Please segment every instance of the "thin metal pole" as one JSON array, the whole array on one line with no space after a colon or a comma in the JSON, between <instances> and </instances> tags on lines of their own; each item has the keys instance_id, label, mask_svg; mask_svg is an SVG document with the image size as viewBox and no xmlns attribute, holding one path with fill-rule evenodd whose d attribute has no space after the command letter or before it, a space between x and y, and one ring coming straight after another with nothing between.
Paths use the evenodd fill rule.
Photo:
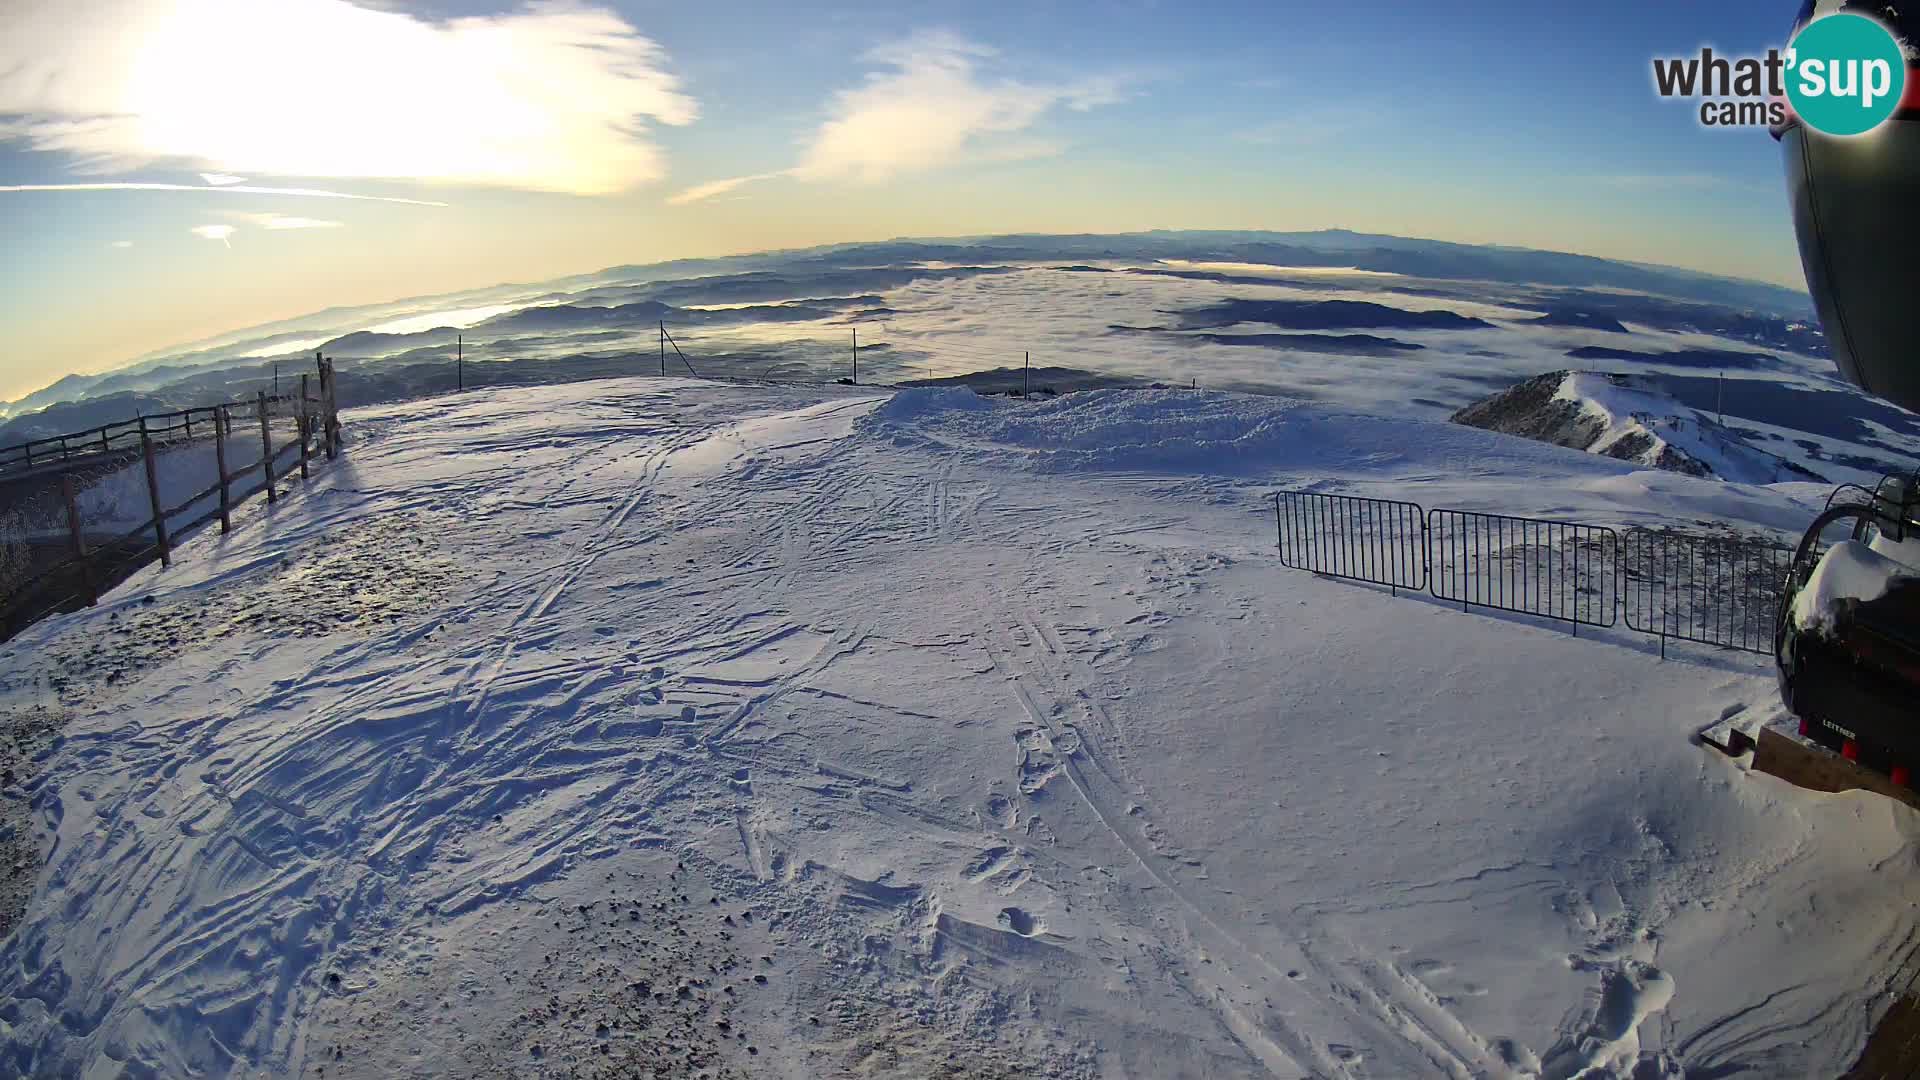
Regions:
<instances>
[{"instance_id":1,"label":"thin metal pole","mask_svg":"<svg viewBox=\"0 0 1920 1080\"><path fill-rule=\"evenodd\" d=\"M852 328L852 365L851 369L852 373L851 381L853 385L858 385L858 353L857 326Z\"/></svg>"},{"instance_id":2,"label":"thin metal pole","mask_svg":"<svg viewBox=\"0 0 1920 1080\"><path fill-rule=\"evenodd\" d=\"M1031 363L1030 350L1025 353L1025 365L1023 369L1023 401L1029 397L1030 387L1030 369Z\"/></svg>"},{"instance_id":3,"label":"thin metal pole","mask_svg":"<svg viewBox=\"0 0 1920 1080\"><path fill-rule=\"evenodd\" d=\"M457 390L464 390L463 359L463 335L456 335L456 356Z\"/></svg>"},{"instance_id":4,"label":"thin metal pole","mask_svg":"<svg viewBox=\"0 0 1920 1080\"><path fill-rule=\"evenodd\" d=\"M666 375L666 363L665 359L666 335L664 328L664 320L659 322L659 373L662 378Z\"/></svg>"}]
</instances>

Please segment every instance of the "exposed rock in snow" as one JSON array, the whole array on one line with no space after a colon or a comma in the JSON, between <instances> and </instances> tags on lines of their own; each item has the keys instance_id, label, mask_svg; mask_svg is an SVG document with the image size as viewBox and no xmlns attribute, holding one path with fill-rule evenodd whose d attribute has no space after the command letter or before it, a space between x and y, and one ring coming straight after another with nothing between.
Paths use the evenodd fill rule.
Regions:
<instances>
[{"instance_id":1,"label":"exposed rock in snow","mask_svg":"<svg viewBox=\"0 0 1920 1080\"><path fill-rule=\"evenodd\" d=\"M1454 413L1453 422L1587 451L1653 468L1744 483L1827 482L1825 478L1793 462L1749 444L1731 430L1712 421L1659 390L1656 378L1557 370L1533 378Z\"/></svg>"}]
</instances>

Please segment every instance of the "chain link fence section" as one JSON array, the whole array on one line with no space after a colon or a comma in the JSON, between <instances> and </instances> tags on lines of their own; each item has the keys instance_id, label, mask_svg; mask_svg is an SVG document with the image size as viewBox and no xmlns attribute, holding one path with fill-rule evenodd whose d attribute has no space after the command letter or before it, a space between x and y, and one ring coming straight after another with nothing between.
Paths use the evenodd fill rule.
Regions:
<instances>
[{"instance_id":1,"label":"chain link fence section","mask_svg":"<svg viewBox=\"0 0 1920 1080\"><path fill-rule=\"evenodd\" d=\"M1278 543L1283 565L1327 576L1419 591L1428 588L1424 546L1425 512L1416 504L1391 500L1302 492L1279 492L1274 494Z\"/></svg>"},{"instance_id":2,"label":"chain link fence section","mask_svg":"<svg viewBox=\"0 0 1920 1080\"><path fill-rule=\"evenodd\" d=\"M1625 622L1630 629L1661 637L1663 654L1667 638L1763 654L1771 653L1776 624L1793 556L1792 549L1769 538L1688 534L1670 530L1632 528L1626 533L1623 586Z\"/></svg>"}]
</instances>

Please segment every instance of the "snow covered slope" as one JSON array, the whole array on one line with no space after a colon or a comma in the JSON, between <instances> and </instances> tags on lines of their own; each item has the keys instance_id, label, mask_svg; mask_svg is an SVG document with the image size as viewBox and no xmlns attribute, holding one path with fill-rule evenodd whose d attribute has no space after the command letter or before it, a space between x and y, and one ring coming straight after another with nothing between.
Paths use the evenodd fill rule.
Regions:
<instances>
[{"instance_id":1,"label":"snow covered slope","mask_svg":"<svg viewBox=\"0 0 1920 1080\"><path fill-rule=\"evenodd\" d=\"M1729 429L1688 408L1660 390L1657 378L1558 370L1533 378L1455 413L1455 422L1535 439L1664 470L1747 483L1824 482L1826 478L1790 460L1751 445Z\"/></svg>"},{"instance_id":2,"label":"snow covered slope","mask_svg":"<svg viewBox=\"0 0 1920 1080\"><path fill-rule=\"evenodd\" d=\"M632 1075L642 1067L709 1076L1454 1077L1822 1074L1845 1066L1881 1007L1877 974L1912 948L1916 821L1907 809L1865 793L1812 796L1689 745L1698 727L1773 700L1765 669L1722 653L1663 663L1632 637L1587 636L1317 579L1277 566L1265 493L1281 482L1605 520L1687 521L1707 514L1787 528L1821 489L1724 485L1453 425L1349 416L1282 399L1203 393L1097 391L1029 405L942 391L782 390L641 379L470 394L357 414L347 457L275 508L249 503L233 537L196 537L171 572L144 571L98 609L42 623L0 653L8 707L58 698L74 718L34 794L54 846L20 930L0 951L0 1074L193 1076Z\"/></svg>"}]
</instances>

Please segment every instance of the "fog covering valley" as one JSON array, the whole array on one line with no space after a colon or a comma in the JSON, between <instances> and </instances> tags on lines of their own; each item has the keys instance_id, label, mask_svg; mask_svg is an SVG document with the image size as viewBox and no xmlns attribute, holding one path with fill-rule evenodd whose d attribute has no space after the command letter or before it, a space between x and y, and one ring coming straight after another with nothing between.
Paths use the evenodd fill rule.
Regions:
<instances>
[{"instance_id":1,"label":"fog covering valley","mask_svg":"<svg viewBox=\"0 0 1920 1080\"><path fill-rule=\"evenodd\" d=\"M906 240L618 267L568 278L324 311L149 354L112 373L70 376L4 407L0 444L56 435L115 420L249 395L310 370L316 350L338 362L343 407L411 399L464 385L539 384L660 371L663 357L669 374L783 382L824 382L851 378L856 335L860 383L896 384L962 378L1000 369L1000 390L1021 384L1006 374L1032 359L1047 393L1120 382L1266 392L1368 412L1436 420L1541 373L1569 369L1651 376L1676 409L1722 418L1732 434L1836 482L1906 466L1920 423L1912 414L1864 397L1837 377L1805 294L1766 284L1575 255L1340 232L1192 232Z\"/></svg>"}]
</instances>

